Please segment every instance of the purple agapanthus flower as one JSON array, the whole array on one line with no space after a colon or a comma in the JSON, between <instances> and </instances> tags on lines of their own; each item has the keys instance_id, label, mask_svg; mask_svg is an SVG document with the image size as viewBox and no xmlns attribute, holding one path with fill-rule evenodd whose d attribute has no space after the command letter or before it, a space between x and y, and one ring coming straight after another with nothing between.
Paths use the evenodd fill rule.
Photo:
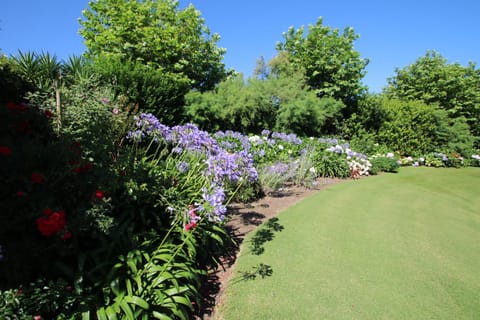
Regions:
<instances>
[{"instance_id":1,"label":"purple agapanthus flower","mask_svg":"<svg viewBox=\"0 0 480 320\"><path fill-rule=\"evenodd\" d=\"M182 173L186 173L189 169L189 164L187 162L183 161L182 161L177 164L177 169Z\"/></svg>"},{"instance_id":2,"label":"purple agapanthus flower","mask_svg":"<svg viewBox=\"0 0 480 320\"><path fill-rule=\"evenodd\" d=\"M223 188L217 185L213 184L208 190L206 187L202 188L202 198L207 202L207 206L211 209L211 212L215 216L209 218L219 221L223 221L225 217L225 214L227 210L224 204L225 198L225 192ZM198 210L205 210L205 206L200 206Z\"/></svg>"},{"instance_id":3,"label":"purple agapanthus flower","mask_svg":"<svg viewBox=\"0 0 480 320\"><path fill-rule=\"evenodd\" d=\"M277 132L273 132L272 134L272 138L278 139L294 145L298 145L302 144L302 139L301 139L296 135L292 133L290 134L281 133Z\"/></svg>"}]
</instances>

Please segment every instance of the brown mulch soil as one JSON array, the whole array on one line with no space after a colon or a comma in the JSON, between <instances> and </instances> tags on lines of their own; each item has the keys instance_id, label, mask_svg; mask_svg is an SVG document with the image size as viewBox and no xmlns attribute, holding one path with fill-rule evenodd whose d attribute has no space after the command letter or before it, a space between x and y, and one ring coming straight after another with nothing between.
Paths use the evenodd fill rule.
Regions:
<instances>
[{"instance_id":1,"label":"brown mulch soil","mask_svg":"<svg viewBox=\"0 0 480 320\"><path fill-rule=\"evenodd\" d=\"M212 320L221 318L221 316L215 313L215 307L224 304L224 291L227 284L233 273L233 268L240 245L247 234L255 229L261 224L271 218L276 216L282 211L309 196L344 180L340 179L320 178L315 188L309 189L304 187L294 186L287 186L277 191L269 193L268 195L252 203L242 204L236 203L229 206L229 220L226 225L227 229L235 239L236 243L229 256L222 259L221 264L217 270L212 271L206 280L206 284L205 288L202 315L199 319Z\"/></svg>"}]
</instances>

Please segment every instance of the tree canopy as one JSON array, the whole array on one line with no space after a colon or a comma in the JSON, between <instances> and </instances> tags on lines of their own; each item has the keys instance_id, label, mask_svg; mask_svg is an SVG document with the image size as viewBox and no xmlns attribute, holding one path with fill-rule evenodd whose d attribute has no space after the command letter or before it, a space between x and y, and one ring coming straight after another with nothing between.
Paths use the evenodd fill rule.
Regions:
<instances>
[{"instance_id":1,"label":"tree canopy","mask_svg":"<svg viewBox=\"0 0 480 320\"><path fill-rule=\"evenodd\" d=\"M217 47L216 43L220 38L218 34L211 34L200 13L191 5L182 10L179 9L179 2L175 0L126 0L122 1L114 0L98 0L89 2L89 8L83 11L84 18L79 21L82 26L80 33L84 38L88 56L93 58L103 55L113 55L124 61L138 62L162 69L166 72L184 75L191 81L192 87L203 91L213 88L219 81L225 77L225 67L222 62L225 49Z\"/></svg>"},{"instance_id":2,"label":"tree canopy","mask_svg":"<svg viewBox=\"0 0 480 320\"><path fill-rule=\"evenodd\" d=\"M474 135L480 136L480 70L476 68L475 63L470 63L465 67L457 63L448 64L446 59L438 53L434 51L428 51L424 56L419 58L412 64L402 69L396 69L396 75L388 80L388 85L385 89L385 93L390 97L399 98L406 100L419 100L429 104L434 104L447 111L451 118L465 117Z\"/></svg>"},{"instance_id":3,"label":"tree canopy","mask_svg":"<svg viewBox=\"0 0 480 320\"><path fill-rule=\"evenodd\" d=\"M366 89L360 82L364 76L368 60L361 58L359 53L354 48L354 42L359 37L350 26L345 28L342 34L338 29L332 29L328 26L323 26L323 20L320 16L316 24L308 26L308 31L306 35L304 25L296 30L291 26L283 35L284 41L277 43L277 49L281 55L286 53L286 58L295 69L304 71L309 86L316 91L319 96L328 96L344 102L347 106L351 106Z\"/></svg>"}]
</instances>

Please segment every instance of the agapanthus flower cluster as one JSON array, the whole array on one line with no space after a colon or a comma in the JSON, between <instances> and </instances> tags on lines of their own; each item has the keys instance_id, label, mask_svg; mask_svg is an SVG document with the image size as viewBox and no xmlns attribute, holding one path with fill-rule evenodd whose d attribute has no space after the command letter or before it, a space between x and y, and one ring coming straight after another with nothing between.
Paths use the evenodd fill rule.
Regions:
<instances>
[{"instance_id":1,"label":"agapanthus flower cluster","mask_svg":"<svg viewBox=\"0 0 480 320\"><path fill-rule=\"evenodd\" d=\"M361 153L351 150L348 143L343 143L342 145L338 144L333 145L325 150L341 155L346 155L350 170L356 170L361 175L368 175L371 167L372 166L370 162L367 158L367 156Z\"/></svg>"},{"instance_id":2,"label":"agapanthus flower cluster","mask_svg":"<svg viewBox=\"0 0 480 320\"><path fill-rule=\"evenodd\" d=\"M215 132L213 136L221 146L224 149L231 152L236 151L244 150L245 151L250 152L251 145L249 137L239 132L230 130L222 131Z\"/></svg>"},{"instance_id":3,"label":"agapanthus flower cluster","mask_svg":"<svg viewBox=\"0 0 480 320\"><path fill-rule=\"evenodd\" d=\"M287 164L283 162L277 162L267 167L267 173L272 174L274 174L280 176L284 176L288 174L290 170L290 166Z\"/></svg>"},{"instance_id":4,"label":"agapanthus flower cluster","mask_svg":"<svg viewBox=\"0 0 480 320\"><path fill-rule=\"evenodd\" d=\"M302 144L302 139L297 136L297 135L292 133L288 134L277 132L273 132L271 135L272 138L283 141L287 143L289 143L293 145L298 145Z\"/></svg>"},{"instance_id":5,"label":"agapanthus flower cluster","mask_svg":"<svg viewBox=\"0 0 480 320\"><path fill-rule=\"evenodd\" d=\"M140 115L134 117L135 122L136 130L129 131L127 134L127 138L131 141L137 142L141 142L144 138L149 137L155 139L157 142L160 136L168 140L169 140L170 128L160 123L158 119L154 115L150 113L140 113Z\"/></svg>"},{"instance_id":6,"label":"agapanthus flower cluster","mask_svg":"<svg viewBox=\"0 0 480 320\"><path fill-rule=\"evenodd\" d=\"M254 166L253 156L245 151L239 151L241 152L234 153L220 152L207 158L207 163L208 167L206 172L208 176L211 176L213 181L218 184L219 184L226 179L233 182L237 182L243 178L250 182L256 181L258 177L257 169Z\"/></svg>"},{"instance_id":7,"label":"agapanthus flower cluster","mask_svg":"<svg viewBox=\"0 0 480 320\"><path fill-rule=\"evenodd\" d=\"M205 175L209 177L212 182L211 186L203 192L203 198L208 204L206 209L213 213L214 220L222 222L226 209L223 202L225 201L225 192L222 186L228 181L237 182L243 179L251 182L258 180L258 175L254 165L253 156L248 152L249 146L248 138L238 133L232 131L228 131L223 133L217 133L217 137L227 137L237 139L242 145L243 150L236 152L230 152L221 147L217 140L204 131L192 124L179 125L171 128L160 123L156 117L151 114L141 114L135 118L136 122L136 129L127 133L127 138L133 142L140 142L145 138L149 137L159 142L162 141L171 146L173 153L179 154L185 151L191 152L205 157L207 166ZM184 162L177 163L177 169L180 173L184 173L189 170L188 163Z\"/></svg>"},{"instance_id":8,"label":"agapanthus flower cluster","mask_svg":"<svg viewBox=\"0 0 480 320\"><path fill-rule=\"evenodd\" d=\"M224 206L225 200L225 192L223 187L213 184L210 188L202 187L202 197L205 201L205 204L200 206L199 210L206 212L209 219L215 221L220 222L224 220L226 211L227 211L225 204ZM210 214L213 213L213 216Z\"/></svg>"}]
</instances>

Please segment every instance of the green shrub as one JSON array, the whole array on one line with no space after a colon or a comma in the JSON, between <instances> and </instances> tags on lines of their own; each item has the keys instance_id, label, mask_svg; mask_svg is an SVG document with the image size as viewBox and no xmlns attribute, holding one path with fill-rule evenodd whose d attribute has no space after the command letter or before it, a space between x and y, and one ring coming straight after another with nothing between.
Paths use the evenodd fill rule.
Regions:
<instances>
[{"instance_id":1,"label":"green shrub","mask_svg":"<svg viewBox=\"0 0 480 320\"><path fill-rule=\"evenodd\" d=\"M345 178L350 176L350 170L348 162L345 156L338 155L334 153L326 153L322 153L316 154L313 160L314 166L318 175L322 177L339 178Z\"/></svg>"},{"instance_id":2,"label":"green shrub","mask_svg":"<svg viewBox=\"0 0 480 320\"><path fill-rule=\"evenodd\" d=\"M129 102L133 104L138 104L139 109L146 113L152 113L156 115L161 122L168 125L172 125L184 122L185 117L184 102L184 96L190 89L190 82L186 77L180 74L169 73L161 68L157 68L137 62L123 61L112 56L97 58L92 65L93 73L98 74L105 85L112 84L115 94L127 97Z\"/></svg>"},{"instance_id":3,"label":"green shrub","mask_svg":"<svg viewBox=\"0 0 480 320\"><path fill-rule=\"evenodd\" d=\"M371 157L370 162L372 166L370 169L370 173L375 175L381 172L389 172L394 173L398 172L399 166L397 160L391 157L379 156L375 157Z\"/></svg>"}]
</instances>

